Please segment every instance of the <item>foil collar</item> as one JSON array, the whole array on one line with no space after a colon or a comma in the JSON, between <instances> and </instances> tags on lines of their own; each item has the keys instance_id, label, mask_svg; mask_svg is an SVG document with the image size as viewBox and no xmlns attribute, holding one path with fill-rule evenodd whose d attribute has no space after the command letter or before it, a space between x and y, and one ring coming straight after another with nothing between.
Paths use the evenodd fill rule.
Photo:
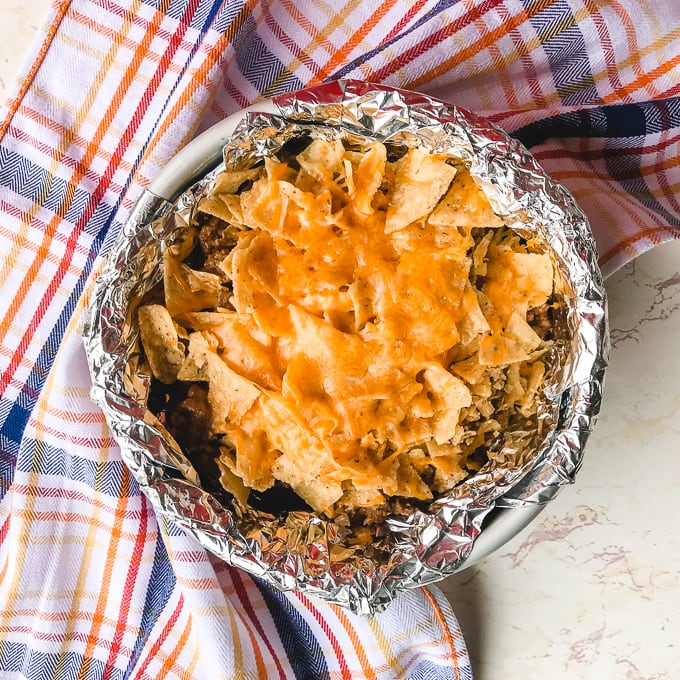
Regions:
<instances>
[{"instance_id":1,"label":"foil collar","mask_svg":"<svg viewBox=\"0 0 680 680\"><path fill-rule=\"evenodd\" d=\"M535 430L509 432L487 466L431 504L427 512L417 511L407 519L387 518L384 534L373 546L348 545L341 526L306 512L291 512L278 516L225 504L203 489L197 473L162 424L145 406L151 378L142 371L134 313L138 299L160 280L162 248L187 226L194 204L210 186L214 172L187 189L173 204L145 191L130 216L96 284L83 334L93 383L92 396L104 412L125 461L157 512L176 523L217 556L281 589L298 589L366 615L382 610L403 590L431 583L463 568L476 540L484 541L484 520L492 513L512 513L511 507L547 503L562 485L572 482L582 460L584 448L599 411L609 346L605 295L594 242L587 220L567 191L550 179L520 143L470 112L417 93L354 81L338 81L274 98L275 113L247 113L223 150L226 167L249 167L264 156L276 153L290 139L311 133L409 145L419 144L436 152L449 152L464 160L483 185L496 212L520 233L537 234L547 243L569 291L564 334L568 339L566 350L557 356Z\"/></svg>"}]
</instances>

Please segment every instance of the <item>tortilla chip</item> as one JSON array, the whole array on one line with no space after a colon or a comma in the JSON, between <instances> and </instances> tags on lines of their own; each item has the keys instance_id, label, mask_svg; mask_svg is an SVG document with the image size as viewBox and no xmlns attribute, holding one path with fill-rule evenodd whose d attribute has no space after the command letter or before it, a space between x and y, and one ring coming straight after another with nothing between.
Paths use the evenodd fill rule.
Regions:
<instances>
[{"instance_id":1,"label":"tortilla chip","mask_svg":"<svg viewBox=\"0 0 680 680\"><path fill-rule=\"evenodd\" d=\"M245 484L242 478L233 471L232 465L229 464L229 458L224 454L215 459L220 471L220 483L223 488L234 496L243 507L247 504L250 493L250 489Z\"/></svg>"},{"instance_id":2,"label":"tortilla chip","mask_svg":"<svg viewBox=\"0 0 680 680\"><path fill-rule=\"evenodd\" d=\"M333 183L335 174L343 171L344 148L340 139L333 140L315 139L305 149L295 157L303 172L312 177L321 185L329 186Z\"/></svg>"},{"instance_id":3,"label":"tortilla chip","mask_svg":"<svg viewBox=\"0 0 680 680\"><path fill-rule=\"evenodd\" d=\"M424 482L414 465L407 455L403 455L400 459L397 477L397 494L403 497L420 499L421 500L428 500L432 498L432 491Z\"/></svg>"},{"instance_id":4,"label":"tortilla chip","mask_svg":"<svg viewBox=\"0 0 680 680\"><path fill-rule=\"evenodd\" d=\"M170 314L166 308L160 305L154 304L140 307L137 312L142 345L153 374L157 379L164 383L169 384L175 381L179 370L184 361L184 349L179 340L177 330Z\"/></svg>"},{"instance_id":5,"label":"tortilla chip","mask_svg":"<svg viewBox=\"0 0 680 680\"><path fill-rule=\"evenodd\" d=\"M553 291L554 272L550 256L546 254L509 251L495 254L487 268L486 281L483 288L485 294L494 300L498 307L502 303L505 316L512 310L524 314L529 309L543 304Z\"/></svg>"},{"instance_id":6,"label":"tortilla chip","mask_svg":"<svg viewBox=\"0 0 680 680\"><path fill-rule=\"evenodd\" d=\"M479 364L490 366L497 366L528 360L530 355L541 343L541 339L527 322L526 318L514 311L509 318L504 332L494 333L483 338L479 349Z\"/></svg>"},{"instance_id":7,"label":"tortilla chip","mask_svg":"<svg viewBox=\"0 0 680 680\"><path fill-rule=\"evenodd\" d=\"M428 153L417 147L412 147L399 162L385 218L385 232L389 234L427 216L432 210L449 186L456 173L456 169L447 162L451 159L446 156Z\"/></svg>"},{"instance_id":8,"label":"tortilla chip","mask_svg":"<svg viewBox=\"0 0 680 680\"><path fill-rule=\"evenodd\" d=\"M186 313L197 312L218 306L223 292L222 279L217 275L207 272L194 270L174 257L167 249L164 255L163 281L164 285L166 307L173 318L180 317Z\"/></svg>"},{"instance_id":9,"label":"tortilla chip","mask_svg":"<svg viewBox=\"0 0 680 680\"><path fill-rule=\"evenodd\" d=\"M442 444L455 438L459 420L460 410L472 404L472 398L469 390L461 380L436 363L427 367L424 372L424 380L432 395L432 401L435 411L432 432L436 444Z\"/></svg>"},{"instance_id":10,"label":"tortilla chip","mask_svg":"<svg viewBox=\"0 0 680 680\"><path fill-rule=\"evenodd\" d=\"M454 225L458 227L473 228L493 228L502 226L503 222L493 211L486 195L466 168L458 171L446 194L429 216L428 221L434 225Z\"/></svg>"},{"instance_id":11,"label":"tortilla chip","mask_svg":"<svg viewBox=\"0 0 680 680\"><path fill-rule=\"evenodd\" d=\"M204 381L209 383L208 398L213 416L213 424L216 432L225 432L225 423L229 421L239 421L255 403L261 393L258 387L235 372L220 358L200 331L190 334L186 358L177 374L177 379L183 381Z\"/></svg>"},{"instance_id":12,"label":"tortilla chip","mask_svg":"<svg viewBox=\"0 0 680 680\"><path fill-rule=\"evenodd\" d=\"M224 194L235 194L245 183L255 181L261 174L262 170L259 168L251 168L253 169L234 171L226 171L222 172L216 176L213 189L211 193L216 197L220 197Z\"/></svg>"},{"instance_id":13,"label":"tortilla chip","mask_svg":"<svg viewBox=\"0 0 680 680\"><path fill-rule=\"evenodd\" d=\"M218 311L204 311L202 312L187 312L182 315L186 322L188 327L196 331L201 330L208 330L216 327L224 323L225 317L232 312Z\"/></svg>"},{"instance_id":14,"label":"tortilla chip","mask_svg":"<svg viewBox=\"0 0 680 680\"><path fill-rule=\"evenodd\" d=\"M386 150L384 145L380 143L373 143L362 157L355 174L355 182L353 177L353 188L349 191L355 210L359 213L365 215L373 212L372 203L374 197L382 182L385 170L386 158Z\"/></svg>"},{"instance_id":15,"label":"tortilla chip","mask_svg":"<svg viewBox=\"0 0 680 680\"><path fill-rule=\"evenodd\" d=\"M233 213L227 204L221 197L208 196L200 199L196 208L199 212L213 216L226 222L233 222L234 218L234 214Z\"/></svg>"}]
</instances>

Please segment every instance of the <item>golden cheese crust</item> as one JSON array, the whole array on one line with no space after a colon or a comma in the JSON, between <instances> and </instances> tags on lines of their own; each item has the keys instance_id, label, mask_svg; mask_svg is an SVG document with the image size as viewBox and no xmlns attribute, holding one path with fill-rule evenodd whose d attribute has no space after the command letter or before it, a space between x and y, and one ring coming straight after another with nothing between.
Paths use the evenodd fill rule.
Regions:
<instances>
[{"instance_id":1,"label":"golden cheese crust","mask_svg":"<svg viewBox=\"0 0 680 680\"><path fill-rule=\"evenodd\" d=\"M384 145L376 142L359 149L346 147L341 140L316 139L292 160L267 159L261 168L218 175L213 191L199 203L198 214L218 222L234 241L211 273L194 269L182 261L184 253L165 253L165 308L149 305L140 312L147 329L159 327L148 318L162 314L164 336L173 335L172 369L164 367L158 339L143 333L144 347L157 378L207 382L212 432L222 442L219 460L223 485L239 499L247 498L249 488L262 492L278 482L289 486L316 511L331 517L342 511L379 506L394 497L426 500L449 489L470 473L472 454L506 425L511 411L531 415L545 370L541 357L549 345L528 323L527 314L553 296L555 274L550 256L510 230L494 212L484 192L459 159L414 147L391 163ZM185 350L181 366L177 367L177 339ZM178 332L168 335L167 322L171 316Z\"/></svg>"}]
</instances>

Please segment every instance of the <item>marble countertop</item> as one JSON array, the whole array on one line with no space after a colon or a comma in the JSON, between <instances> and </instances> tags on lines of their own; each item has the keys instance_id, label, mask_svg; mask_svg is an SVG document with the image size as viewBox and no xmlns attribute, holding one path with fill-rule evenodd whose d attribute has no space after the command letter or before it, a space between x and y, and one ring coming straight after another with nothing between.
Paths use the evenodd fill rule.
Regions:
<instances>
[{"instance_id":1,"label":"marble countertop","mask_svg":"<svg viewBox=\"0 0 680 680\"><path fill-rule=\"evenodd\" d=\"M562 490L531 526L505 546L475 566L447 579L442 585L459 618L472 657L476 680L495 680L499 678L617 680L674 680L680 677L680 530L676 505L680 483L680 355L677 345L680 334L680 241L660 246L636 259L607 280L612 346L601 413L575 484Z\"/></svg>"},{"instance_id":2,"label":"marble countertop","mask_svg":"<svg viewBox=\"0 0 680 680\"><path fill-rule=\"evenodd\" d=\"M588 680L674 680L680 676L680 536L675 502L680 488L680 334L680 241L659 247L628 264L608 280L612 349L602 412L575 484L565 489L527 529L493 555L441 583L460 620L472 659L476 680L574 678ZM46 0L0 0L0 99L8 95L50 3Z\"/></svg>"}]
</instances>

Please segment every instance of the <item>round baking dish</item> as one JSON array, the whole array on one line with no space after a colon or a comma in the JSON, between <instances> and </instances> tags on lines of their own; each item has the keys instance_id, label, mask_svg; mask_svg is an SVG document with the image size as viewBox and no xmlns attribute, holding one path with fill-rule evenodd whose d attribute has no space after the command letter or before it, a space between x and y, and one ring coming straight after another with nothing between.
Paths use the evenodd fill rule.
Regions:
<instances>
[{"instance_id":1,"label":"round baking dish","mask_svg":"<svg viewBox=\"0 0 680 680\"><path fill-rule=\"evenodd\" d=\"M567 191L549 177L521 144L473 113L422 94L359 81L341 80L278 96L227 117L197 137L171 159L139 197L110 253L93 291L83 334L93 381L91 395L104 411L124 460L157 512L219 557L283 590L299 590L365 615L380 611L403 590L434 582L472 565L499 548L531 523L562 486L574 480L600 406L608 351L606 296L597 261L596 246L586 218ZM149 408L149 398L160 404L142 346L136 310L161 279L164 250L192 224L195 206L211 185L224 157L234 168L251 167L269 154L277 154L287 142L314 134L383 141L395 145L441 149L464 162L487 194L494 212L522 238L541 238L563 278L563 310L550 321L557 339L536 420L518 420L496 441L489 463L421 510L388 518L370 543L354 543L341 524L307 511L271 513L257 507L234 504L215 487L215 496L201 484L200 475L164 425L165 412Z\"/></svg>"},{"instance_id":2,"label":"round baking dish","mask_svg":"<svg viewBox=\"0 0 680 680\"><path fill-rule=\"evenodd\" d=\"M277 109L271 101L263 101L228 117L213 126L195 138L174 156L148 186L135 205L134 213L151 217L158 207L166 202L171 203L194 183L216 168L223 162L223 148L239 123L248 112L274 113ZM477 538L469 555L459 566L457 571L467 568L495 551L514 537L532 522L545 507L545 503L503 508L496 508L484 520L483 529Z\"/></svg>"}]
</instances>

